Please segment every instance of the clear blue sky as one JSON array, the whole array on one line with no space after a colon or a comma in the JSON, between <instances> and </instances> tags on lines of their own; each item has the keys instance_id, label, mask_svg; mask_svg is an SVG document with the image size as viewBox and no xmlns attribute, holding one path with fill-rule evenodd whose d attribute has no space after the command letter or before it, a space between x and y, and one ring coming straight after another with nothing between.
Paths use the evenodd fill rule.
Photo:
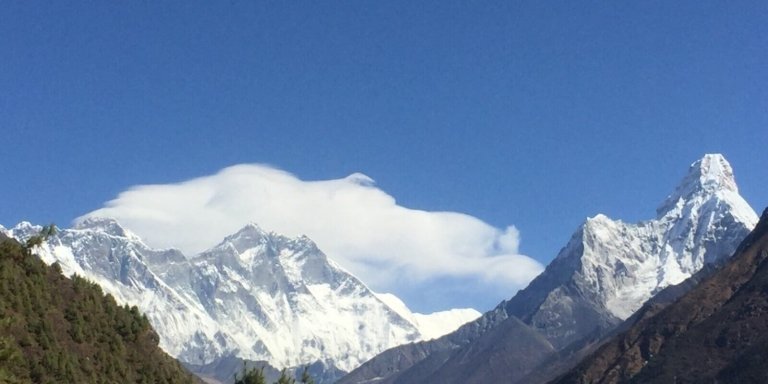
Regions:
<instances>
[{"instance_id":1,"label":"clear blue sky","mask_svg":"<svg viewBox=\"0 0 768 384\"><path fill-rule=\"evenodd\" d=\"M723 152L732 163L742 193L758 212L768 203L768 1L523 2L404 2L384 1L314 2L188 1L70 2L4 1L0 5L0 125L2 155L0 199L0 223L9 226L21 220L67 224L75 217L98 208L131 185L174 182L212 173L236 163L269 163L308 180L340 178L357 171L367 174L405 207L464 212L499 227L513 224L521 231L521 251L546 264L584 218L600 212L630 221L653 218L655 208L674 187L689 164L707 152Z\"/></svg>"}]
</instances>

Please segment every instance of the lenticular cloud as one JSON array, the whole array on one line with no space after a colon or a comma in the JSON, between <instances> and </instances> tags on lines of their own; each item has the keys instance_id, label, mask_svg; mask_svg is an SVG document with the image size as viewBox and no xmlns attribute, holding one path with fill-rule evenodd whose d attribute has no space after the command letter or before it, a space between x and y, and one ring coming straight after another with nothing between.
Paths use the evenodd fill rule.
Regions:
<instances>
[{"instance_id":1,"label":"lenticular cloud","mask_svg":"<svg viewBox=\"0 0 768 384\"><path fill-rule=\"evenodd\" d=\"M397 281L414 283L442 277L477 277L480 281L518 289L541 271L541 265L531 258L518 254L519 233L514 227L499 229L469 215L452 212L430 212L406 208L397 204L394 198L376 187L372 179L362 174L354 174L342 179L315 181L304 181L286 172L263 165L236 165L222 170L216 174L173 184L134 186L101 208L84 216L112 217L137 234L151 247L179 247L186 255L193 255L215 245L225 237L252 221L267 230L290 236L305 234L316 242L322 250L338 263L378 289L388 289Z\"/></svg>"}]
</instances>

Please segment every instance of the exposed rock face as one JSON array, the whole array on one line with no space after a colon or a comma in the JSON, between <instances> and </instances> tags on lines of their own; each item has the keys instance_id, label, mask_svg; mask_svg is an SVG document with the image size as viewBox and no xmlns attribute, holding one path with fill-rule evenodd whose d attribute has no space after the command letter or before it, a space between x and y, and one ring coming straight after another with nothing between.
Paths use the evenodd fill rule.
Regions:
<instances>
[{"instance_id":1,"label":"exposed rock face","mask_svg":"<svg viewBox=\"0 0 768 384\"><path fill-rule=\"evenodd\" d=\"M653 316L640 319L629 330L613 339L584 361L575 369L556 382L561 383L608 383L631 382L643 383L704 382L739 383L750 382L767 382L768 370L764 365L768 352L768 208L757 226L726 265L681 298Z\"/></svg>"},{"instance_id":2,"label":"exposed rock face","mask_svg":"<svg viewBox=\"0 0 768 384\"><path fill-rule=\"evenodd\" d=\"M145 245L139 237L109 218L87 218L71 229L63 229L40 248L40 257L49 264L58 262L67 276L76 273L97 283L121 303L136 305L145 313L160 336L160 347L190 367L229 367L218 360L232 361L234 357L267 363L279 369L313 364L317 369L316 377L327 377L328 383L380 352L394 346L443 334L478 316L475 310L457 310L429 315L414 314L398 299L389 295L378 295L332 261L307 237L290 238L264 231L254 224L247 225L212 248L190 259L176 249L155 249ZM0 227L0 231L22 240L36 234L41 228L22 222L10 231ZM216 372L226 377L233 372ZM397 304L393 307L380 297Z\"/></svg>"},{"instance_id":3,"label":"exposed rock face","mask_svg":"<svg viewBox=\"0 0 768 384\"><path fill-rule=\"evenodd\" d=\"M599 338L634 313L651 297L668 286L681 283L706 265L730 256L757 221L755 213L738 193L731 166L721 155L707 155L693 164L678 187L659 207L656 219L630 224L600 215L588 219L574 234L550 265L524 289L474 322L465 325L455 332L431 342L403 346L384 352L342 379L341 383L359 383L373 381L401 383L465 383L498 380L505 382L525 376L543 360L545 355L531 349L532 343L520 343L519 350L513 352L515 341L505 339L506 322L520 323L544 338L555 352L587 337ZM512 356L542 356L517 370L507 359L494 357L494 352L475 344L488 338L509 346L503 353ZM459 381L446 372L478 372ZM487 375L479 372L496 372Z\"/></svg>"},{"instance_id":4,"label":"exposed rock face","mask_svg":"<svg viewBox=\"0 0 768 384\"><path fill-rule=\"evenodd\" d=\"M608 332L594 332L558 351L548 356L534 369L519 381L520 383L533 384L539 384L548 383L570 371L580 362L614 337L630 328L639 321L653 316L691 290L716 271L723 262L719 262L706 265L693 276L676 285L669 286L652 297L642 307L626 320Z\"/></svg>"}]
</instances>

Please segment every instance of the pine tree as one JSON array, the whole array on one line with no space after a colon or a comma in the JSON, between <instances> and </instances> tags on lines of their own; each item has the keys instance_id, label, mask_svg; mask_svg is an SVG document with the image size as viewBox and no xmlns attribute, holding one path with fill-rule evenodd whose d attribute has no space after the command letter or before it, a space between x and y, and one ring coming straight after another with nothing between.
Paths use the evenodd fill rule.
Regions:
<instances>
[{"instance_id":1,"label":"pine tree","mask_svg":"<svg viewBox=\"0 0 768 384\"><path fill-rule=\"evenodd\" d=\"M30 255L33 248L41 246L43 242L49 238L57 233L57 229L54 223L44 227L40 231L37 235L32 236L26 240L25 246L26 254Z\"/></svg>"},{"instance_id":2,"label":"pine tree","mask_svg":"<svg viewBox=\"0 0 768 384\"><path fill-rule=\"evenodd\" d=\"M7 367L17 366L23 363L22 355L12 337L0 337L0 383L15 383L19 382L15 375L6 368ZM2 319L0 322L0 327L4 331L11 326L11 319Z\"/></svg>"},{"instance_id":3,"label":"pine tree","mask_svg":"<svg viewBox=\"0 0 768 384\"><path fill-rule=\"evenodd\" d=\"M84 383L107 384L127 382L133 383L176 384L197 382L189 373L157 347L157 337L144 316L136 309L121 307L94 284L78 276L68 279L61 276L61 269L55 266L47 267L40 258L32 254L45 238L55 234L55 227L45 227L33 240L23 243L0 235L0 384L43 383Z\"/></svg>"},{"instance_id":4,"label":"pine tree","mask_svg":"<svg viewBox=\"0 0 768 384\"><path fill-rule=\"evenodd\" d=\"M245 362L243 364L242 377L239 377L236 373L234 384L266 384L266 380L263 373L263 368L259 369L253 368L247 370Z\"/></svg>"},{"instance_id":5,"label":"pine tree","mask_svg":"<svg viewBox=\"0 0 768 384\"><path fill-rule=\"evenodd\" d=\"M300 383L307 384L315 384L314 380L313 379L309 374L308 369L308 367L304 367L303 371L301 376Z\"/></svg>"},{"instance_id":6,"label":"pine tree","mask_svg":"<svg viewBox=\"0 0 768 384\"><path fill-rule=\"evenodd\" d=\"M281 372L280 376L277 381L276 384L295 384L295 379L288 376L285 369L284 368Z\"/></svg>"}]
</instances>

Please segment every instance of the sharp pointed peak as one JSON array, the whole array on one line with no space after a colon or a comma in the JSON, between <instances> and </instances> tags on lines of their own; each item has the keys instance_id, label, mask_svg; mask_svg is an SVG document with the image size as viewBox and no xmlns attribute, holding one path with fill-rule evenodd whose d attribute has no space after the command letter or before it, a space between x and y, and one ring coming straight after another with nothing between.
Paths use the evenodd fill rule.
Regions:
<instances>
[{"instance_id":1,"label":"sharp pointed peak","mask_svg":"<svg viewBox=\"0 0 768 384\"><path fill-rule=\"evenodd\" d=\"M600 222L611 222L615 221L613 220L606 215L601 213L599 213L591 217L586 217L588 218L584 221L587 223Z\"/></svg>"},{"instance_id":2,"label":"sharp pointed peak","mask_svg":"<svg viewBox=\"0 0 768 384\"><path fill-rule=\"evenodd\" d=\"M268 233L261 226L254 222L247 222L243 227L238 230L238 232L249 231L254 231L264 233Z\"/></svg>"},{"instance_id":3,"label":"sharp pointed peak","mask_svg":"<svg viewBox=\"0 0 768 384\"><path fill-rule=\"evenodd\" d=\"M735 181L733 169L730 164L722 154L706 154L701 158L691 164L686 175L678 185L673 193L668 196L665 200L657 209L657 214L661 216L673 209L681 202L685 202L697 195L708 195L717 193L721 191L727 191L738 193L738 188Z\"/></svg>"},{"instance_id":4,"label":"sharp pointed peak","mask_svg":"<svg viewBox=\"0 0 768 384\"><path fill-rule=\"evenodd\" d=\"M738 188L736 184L732 168L730 164L722 154L705 154L702 158L690 165L688 178L692 178L694 182L698 182L699 186L706 189L723 189L738 192Z\"/></svg>"},{"instance_id":5,"label":"sharp pointed peak","mask_svg":"<svg viewBox=\"0 0 768 384\"><path fill-rule=\"evenodd\" d=\"M253 222L249 222L231 234L225 237L225 242L230 241L237 239L260 239L268 237L273 234L265 230L260 226Z\"/></svg>"},{"instance_id":6,"label":"sharp pointed peak","mask_svg":"<svg viewBox=\"0 0 768 384\"><path fill-rule=\"evenodd\" d=\"M314 245L314 241L307 236L303 234L293 238L271 231L267 231L255 222L249 222L231 235L227 236L225 240L230 240L238 238L265 239L311 244Z\"/></svg>"}]
</instances>

